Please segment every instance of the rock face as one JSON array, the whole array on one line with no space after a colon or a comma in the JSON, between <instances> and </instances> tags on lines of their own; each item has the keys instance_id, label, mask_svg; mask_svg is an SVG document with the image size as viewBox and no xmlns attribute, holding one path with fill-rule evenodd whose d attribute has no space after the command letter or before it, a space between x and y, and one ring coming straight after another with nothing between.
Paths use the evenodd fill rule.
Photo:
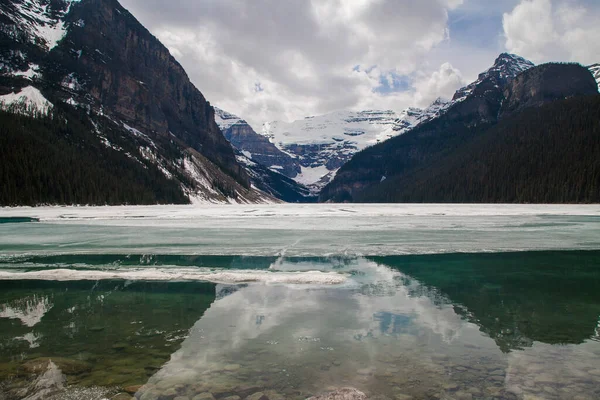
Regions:
<instances>
[{"instance_id":1,"label":"rock face","mask_svg":"<svg viewBox=\"0 0 600 400\"><path fill-rule=\"evenodd\" d=\"M293 180L298 174L300 167L296 159L281 151L266 138L256 133L246 121L230 113L215 107L216 122L220 129L236 150L236 158L239 164L244 167L254 187L285 202L296 203L316 202L316 198L307 187Z\"/></svg>"},{"instance_id":2,"label":"rock face","mask_svg":"<svg viewBox=\"0 0 600 400\"><path fill-rule=\"evenodd\" d=\"M502 106L501 117L505 117L520 112L526 108L539 106L552 101L571 97L598 94L598 87L594 78L588 69L576 64L545 64L525 72L514 79L506 88L504 92L505 101Z\"/></svg>"},{"instance_id":3,"label":"rock face","mask_svg":"<svg viewBox=\"0 0 600 400\"><path fill-rule=\"evenodd\" d=\"M214 109L190 81L184 70L163 45L115 0L10 0L0 3L0 58L0 102L18 104L17 110L28 111L34 106L76 118L88 118L86 129L91 129L84 144L101 159L113 159L126 170L144 172L144 178L134 171L127 175L146 195L110 200L93 200L104 196L84 196L84 202L135 203L137 198L145 198L144 203L159 202L179 203L187 197L193 201L222 202L265 202L274 198L251 188L249 174L237 161L231 145L224 137L215 121ZM168 195L158 193L164 185L151 177L156 171L171 182ZM106 166L100 166L98 174L106 174ZM70 198L64 201L83 201Z\"/></svg>"},{"instance_id":4,"label":"rock face","mask_svg":"<svg viewBox=\"0 0 600 400\"><path fill-rule=\"evenodd\" d=\"M120 120L147 134L166 136L173 135L206 157L244 185L248 185L248 178L241 167L237 164L231 147L224 138L214 120L214 110L199 91L194 86L181 66L170 54L168 50L127 11L115 0L86 0L73 4L64 22L69 28L65 37L51 54L47 69L47 76L55 82L73 86L81 85L86 91L75 95L75 101L84 102L110 111Z\"/></svg>"},{"instance_id":5,"label":"rock face","mask_svg":"<svg viewBox=\"0 0 600 400\"><path fill-rule=\"evenodd\" d=\"M311 187L316 193L334 177L338 169L351 158L353 154L367 147L402 133L393 129L399 116L392 111L371 110L359 112L341 111L319 116L307 117L303 119L289 123L277 121L264 124L261 134L280 150L293 158L302 169L295 176L287 175L298 182Z\"/></svg>"},{"instance_id":6,"label":"rock face","mask_svg":"<svg viewBox=\"0 0 600 400\"><path fill-rule=\"evenodd\" d=\"M251 126L244 120L232 114L215 107L216 119L217 124L223 133L226 139L236 148L242 152L249 158L290 178L295 178L301 171L300 164L296 159L280 150L264 136L257 134Z\"/></svg>"},{"instance_id":7,"label":"rock face","mask_svg":"<svg viewBox=\"0 0 600 400\"><path fill-rule=\"evenodd\" d=\"M317 202L317 197L311 193L310 189L305 186L300 184L284 175L274 170L272 170L248 157L240 151L236 156L239 163L244 166L251 180L253 186L265 193L270 195L285 202L292 203L312 203Z\"/></svg>"}]
</instances>

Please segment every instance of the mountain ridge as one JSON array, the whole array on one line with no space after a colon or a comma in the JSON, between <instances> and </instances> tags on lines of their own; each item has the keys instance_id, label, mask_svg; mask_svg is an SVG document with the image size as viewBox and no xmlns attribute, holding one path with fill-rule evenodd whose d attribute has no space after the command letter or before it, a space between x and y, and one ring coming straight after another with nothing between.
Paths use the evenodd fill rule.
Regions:
<instances>
[{"instance_id":1,"label":"mountain ridge","mask_svg":"<svg viewBox=\"0 0 600 400\"><path fill-rule=\"evenodd\" d=\"M386 196L386 190L393 193L402 191L396 188L401 184L409 187L402 178L421 170L429 171L447 157L460 153L465 146L497 124L500 118L520 115L526 110L566 98L598 94L597 87L589 70L579 65L565 64L546 64L521 71L512 78L495 73L478 82L465 98L451 105L443 115L385 143L375 146L355 155L338 173L335 180L323 189L319 201L378 201L378 196L384 196L387 201L406 201L411 196L398 198ZM560 82L552 81L555 76L562 77ZM495 62L502 61L503 54ZM426 201L437 201L434 197Z\"/></svg>"},{"instance_id":2,"label":"mountain ridge","mask_svg":"<svg viewBox=\"0 0 600 400\"><path fill-rule=\"evenodd\" d=\"M86 145L95 146L98 141L109 152L125 152L130 161L161 172L166 178L175 181L184 195L192 202L252 202L275 201L273 197L252 187L246 170L238 163L231 145L223 136L214 119L214 111L211 105L191 82L181 66L158 40L115 0L12 0L1 4L0 43L9 44L0 51L0 62L4 67L0 76L0 95L5 107L25 110L41 98L48 103L47 111L68 106L88 114L95 137L85 135ZM126 142L115 144L108 140L103 129L118 130ZM69 118L80 114L67 112ZM129 147L136 142L138 147Z\"/></svg>"}]
</instances>

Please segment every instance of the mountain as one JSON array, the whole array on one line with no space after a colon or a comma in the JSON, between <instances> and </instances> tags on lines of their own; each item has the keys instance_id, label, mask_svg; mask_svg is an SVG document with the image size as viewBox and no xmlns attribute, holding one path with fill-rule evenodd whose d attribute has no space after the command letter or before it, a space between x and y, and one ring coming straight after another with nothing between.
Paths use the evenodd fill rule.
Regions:
<instances>
[{"instance_id":1,"label":"mountain","mask_svg":"<svg viewBox=\"0 0 600 400\"><path fill-rule=\"evenodd\" d=\"M256 133L246 121L235 115L215 107L215 120L225 137L236 150L236 157L239 163L243 166L250 177L252 183L256 188L283 201L291 203L299 203L316 202L317 196L305 186L293 180L298 174L300 167L297 161L287 154L282 152L265 137Z\"/></svg>"},{"instance_id":2,"label":"mountain","mask_svg":"<svg viewBox=\"0 0 600 400\"><path fill-rule=\"evenodd\" d=\"M243 152L246 156L254 161L266 166L271 169L281 173L290 178L295 178L301 170L301 168L297 160L286 153L280 150L265 137L256 133L253 129L246 121L235 115L227 112L215 107L215 117L217 124L223 133L226 139L231 143L233 147Z\"/></svg>"},{"instance_id":3,"label":"mountain","mask_svg":"<svg viewBox=\"0 0 600 400\"><path fill-rule=\"evenodd\" d=\"M145 202L242 202L273 201L272 197L253 188L246 170L237 162L233 149L216 124L212 106L191 82L183 69L163 45L115 0L13 0L0 2L0 65L0 100L11 113L3 113L1 117L12 124L14 111L31 115L33 106L47 115L44 131L52 130L51 124L59 119L78 120L88 132L77 139L57 137L47 143L59 143L61 151L70 151L77 147L100 150L99 159L119 158L128 169L135 170L141 165L143 170L160 173L179 193L170 197L158 196L160 188L146 179L132 175L137 187L155 195L145 197ZM23 202L111 204L136 201L136 193L119 197L103 196L100 190L95 197L72 188L62 188L70 194L62 200L39 193ZM27 186L40 188L45 186L35 180L48 171L37 171L42 166L30 161ZM11 165L3 158L1 167L16 180L20 166ZM11 145L17 150L28 144L14 137ZM107 166L101 163L88 167L108 174ZM19 204L19 197L11 196L12 201L2 197L2 204ZM69 171L63 165L62 174L75 175L78 171ZM46 165L60 166L60 160L49 160ZM18 188L19 183L15 181L9 184Z\"/></svg>"},{"instance_id":4,"label":"mountain","mask_svg":"<svg viewBox=\"0 0 600 400\"><path fill-rule=\"evenodd\" d=\"M551 64L534 67L517 56L502 54L490 69L479 76L476 82L458 91L451 102L438 117L417 126L406 133L358 153L338 171L336 178L321 191L320 201L413 202L482 202L524 202L542 200L546 202L574 201L579 202L591 201L590 189L596 185L595 164L587 157L577 157L577 152L585 149L582 145L598 140L595 125L586 113L593 112L598 91L596 83L587 69L574 64ZM580 173L566 181L579 180L572 187L580 187L580 193L575 193L576 189L565 190L563 195L548 186L559 186L559 177L565 177L557 167L570 169L556 159L564 156L563 160L573 160L573 167ZM552 132L552 142L544 142L544 132ZM560 107L573 111L572 119L562 112ZM597 156L596 148L592 146L587 149ZM557 125L565 131L555 132ZM582 111L574 112L578 105Z\"/></svg>"},{"instance_id":5,"label":"mountain","mask_svg":"<svg viewBox=\"0 0 600 400\"><path fill-rule=\"evenodd\" d=\"M290 123L275 121L264 124L260 138L248 133L249 129L246 123L234 116L222 115L227 138L239 149L261 157L255 159L270 168L279 170L285 175L311 188L314 193L318 193L323 187L333 180L341 166L351 159L354 154L376 144L405 133L419 125L440 117L453 106L469 97L474 97L489 92L490 88L494 89L495 101L501 97L499 87L522 71L532 67L532 63L516 55L502 54L491 68L480 75L477 81L457 92L451 102L439 98L425 109L409 108L398 114L390 110L372 110L356 112L348 111L340 111L324 115L307 117ZM490 116L498 110L489 110ZM277 154L273 148L279 149Z\"/></svg>"},{"instance_id":6,"label":"mountain","mask_svg":"<svg viewBox=\"0 0 600 400\"><path fill-rule=\"evenodd\" d=\"M302 185L290 178L257 162L253 159L248 157L248 155L238 151L236 157L239 163L243 165L251 179L252 185L261 191L278 199L287 203L316 203L319 197L313 194L307 186Z\"/></svg>"},{"instance_id":7,"label":"mountain","mask_svg":"<svg viewBox=\"0 0 600 400\"><path fill-rule=\"evenodd\" d=\"M288 175L298 182L310 187L316 192L331 180L339 168L357 152L369 146L392 137L400 133L393 129L399 117L392 111L378 111L372 110L359 112L343 111L317 116L307 117L303 119L289 123L276 121L264 124L261 135L266 138L281 151L296 161L300 168L300 172L295 176Z\"/></svg>"}]
</instances>

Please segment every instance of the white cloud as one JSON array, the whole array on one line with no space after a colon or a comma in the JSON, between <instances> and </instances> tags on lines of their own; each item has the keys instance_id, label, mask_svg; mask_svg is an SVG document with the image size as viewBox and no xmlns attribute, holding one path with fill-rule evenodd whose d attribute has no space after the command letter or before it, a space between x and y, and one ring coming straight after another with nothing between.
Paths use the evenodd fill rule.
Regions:
<instances>
[{"instance_id":1,"label":"white cloud","mask_svg":"<svg viewBox=\"0 0 600 400\"><path fill-rule=\"evenodd\" d=\"M165 44L186 70L192 80L211 103L243 117L256 127L269 120L277 119L290 120L341 109L382 108L400 110L432 96L428 93L417 95L418 87L408 88L408 92L382 93L375 90L390 73L400 76L416 76L420 81L435 71L440 65L428 65L425 61L431 51L448 39L448 12L462 4L462 0L424 0L417 2L410 0L258 0L250 2L243 0L185 0L167 3L161 0L123 0L124 5ZM257 82L263 90L256 91Z\"/></svg>"},{"instance_id":2,"label":"white cloud","mask_svg":"<svg viewBox=\"0 0 600 400\"><path fill-rule=\"evenodd\" d=\"M503 15L503 24L507 50L528 58L537 63L551 61L572 61L590 64L600 61L600 10L599 4L585 3L580 0L566 0L562 1L542 0L523 0L509 13Z\"/></svg>"},{"instance_id":3,"label":"white cloud","mask_svg":"<svg viewBox=\"0 0 600 400\"><path fill-rule=\"evenodd\" d=\"M455 91L466 84L460 72L449 63L443 63L439 70L434 72L428 77L424 77L415 83L416 92L415 96L416 104L421 107L424 107L429 104L437 98L442 97L448 99L452 98Z\"/></svg>"}]
</instances>

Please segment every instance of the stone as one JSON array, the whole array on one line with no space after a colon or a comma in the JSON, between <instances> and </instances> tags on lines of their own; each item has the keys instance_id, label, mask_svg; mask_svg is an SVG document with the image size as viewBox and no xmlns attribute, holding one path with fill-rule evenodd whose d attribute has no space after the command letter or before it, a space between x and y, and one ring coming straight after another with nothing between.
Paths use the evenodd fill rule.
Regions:
<instances>
[{"instance_id":1,"label":"stone","mask_svg":"<svg viewBox=\"0 0 600 400\"><path fill-rule=\"evenodd\" d=\"M225 371L229 372L233 372L238 370L242 367L241 366L240 364L228 364L222 369Z\"/></svg>"},{"instance_id":2,"label":"stone","mask_svg":"<svg viewBox=\"0 0 600 400\"><path fill-rule=\"evenodd\" d=\"M236 395L232 396L230 396L220 399L221 400L241 400L241 397Z\"/></svg>"},{"instance_id":3,"label":"stone","mask_svg":"<svg viewBox=\"0 0 600 400\"><path fill-rule=\"evenodd\" d=\"M326 394L311 397L307 400L366 400L367 396L362 392L354 388L342 388Z\"/></svg>"},{"instance_id":4,"label":"stone","mask_svg":"<svg viewBox=\"0 0 600 400\"><path fill-rule=\"evenodd\" d=\"M110 399L113 400L131 400L134 398L129 395L130 394L124 393L120 393Z\"/></svg>"},{"instance_id":5,"label":"stone","mask_svg":"<svg viewBox=\"0 0 600 400\"><path fill-rule=\"evenodd\" d=\"M189 397L185 396L177 396L172 400L190 400Z\"/></svg>"},{"instance_id":6,"label":"stone","mask_svg":"<svg viewBox=\"0 0 600 400\"><path fill-rule=\"evenodd\" d=\"M127 348L128 347L127 344L123 343L116 343L112 345L112 349L119 351L121 351Z\"/></svg>"},{"instance_id":7,"label":"stone","mask_svg":"<svg viewBox=\"0 0 600 400\"><path fill-rule=\"evenodd\" d=\"M92 326L94 327L90 327L89 330L93 332L100 332L104 330L106 328L102 326Z\"/></svg>"},{"instance_id":8,"label":"stone","mask_svg":"<svg viewBox=\"0 0 600 400\"><path fill-rule=\"evenodd\" d=\"M600 376L600 369L591 369L593 370L589 370L588 372L590 375L599 376Z\"/></svg>"},{"instance_id":9,"label":"stone","mask_svg":"<svg viewBox=\"0 0 600 400\"><path fill-rule=\"evenodd\" d=\"M459 392L454 393L453 397L454 396L456 400L471 400L473 399L473 395L470 393L462 391L457 391Z\"/></svg>"},{"instance_id":10,"label":"stone","mask_svg":"<svg viewBox=\"0 0 600 400\"><path fill-rule=\"evenodd\" d=\"M280 394L273 390L269 390L264 392L270 400L286 400L286 397Z\"/></svg>"},{"instance_id":11,"label":"stone","mask_svg":"<svg viewBox=\"0 0 600 400\"><path fill-rule=\"evenodd\" d=\"M91 371L92 365L86 362L59 357L44 357L27 361L20 366L26 374L37 374L44 373L48 368L50 361L52 361L61 371L63 373L67 375L77 375Z\"/></svg>"},{"instance_id":12,"label":"stone","mask_svg":"<svg viewBox=\"0 0 600 400\"><path fill-rule=\"evenodd\" d=\"M125 387L122 389L127 393L133 395L139 391L143 386L144 385L133 385Z\"/></svg>"},{"instance_id":13,"label":"stone","mask_svg":"<svg viewBox=\"0 0 600 400\"><path fill-rule=\"evenodd\" d=\"M246 397L246 400L269 400L269 398L262 392L258 392Z\"/></svg>"},{"instance_id":14,"label":"stone","mask_svg":"<svg viewBox=\"0 0 600 400\"><path fill-rule=\"evenodd\" d=\"M254 393L260 392L261 391L261 387L254 385L243 385L235 388L234 391L236 394L242 398L244 398Z\"/></svg>"},{"instance_id":15,"label":"stone","mask_svg":"<svg viewBox=\"0 0 600 400\"><path fill-rule=\"evenodd\" d=\"M454 383L448 383L443 386L444 389L448 391L453 391L458 389L458 385Z\"/></svg>"},{"instance_id":16,"label":"stone","mask_svg":"<svg viewBox=\"0 0 600 400\"><path fill-rule=\"evenodd\" d=\"M160 393L153 389L151 390L146 391L141 395L140 400L156 400L159 398L160 394Z\"/></svg>"},{"instance_id":17,"label":"stone","mask_svg":"<svg viewBox=\"0 0 600 400\"><path fill-rule=\"evenodd\" d=\"M193 397L192 400L215 400L214 396L209 392L205 392L203 393L202 393Z\"/></svg>"},{"instance_id":18,"label":"stone","mask_svg":"<svg viewBox=\"0 0 600 400\"><path fill-rule=\"evenodd\" d=\"M176 389L172 388L169 388L163 392L161 397L163 397L169 399L174 399L177 395L178 394Z\"/></svg>"}]
</instances>

